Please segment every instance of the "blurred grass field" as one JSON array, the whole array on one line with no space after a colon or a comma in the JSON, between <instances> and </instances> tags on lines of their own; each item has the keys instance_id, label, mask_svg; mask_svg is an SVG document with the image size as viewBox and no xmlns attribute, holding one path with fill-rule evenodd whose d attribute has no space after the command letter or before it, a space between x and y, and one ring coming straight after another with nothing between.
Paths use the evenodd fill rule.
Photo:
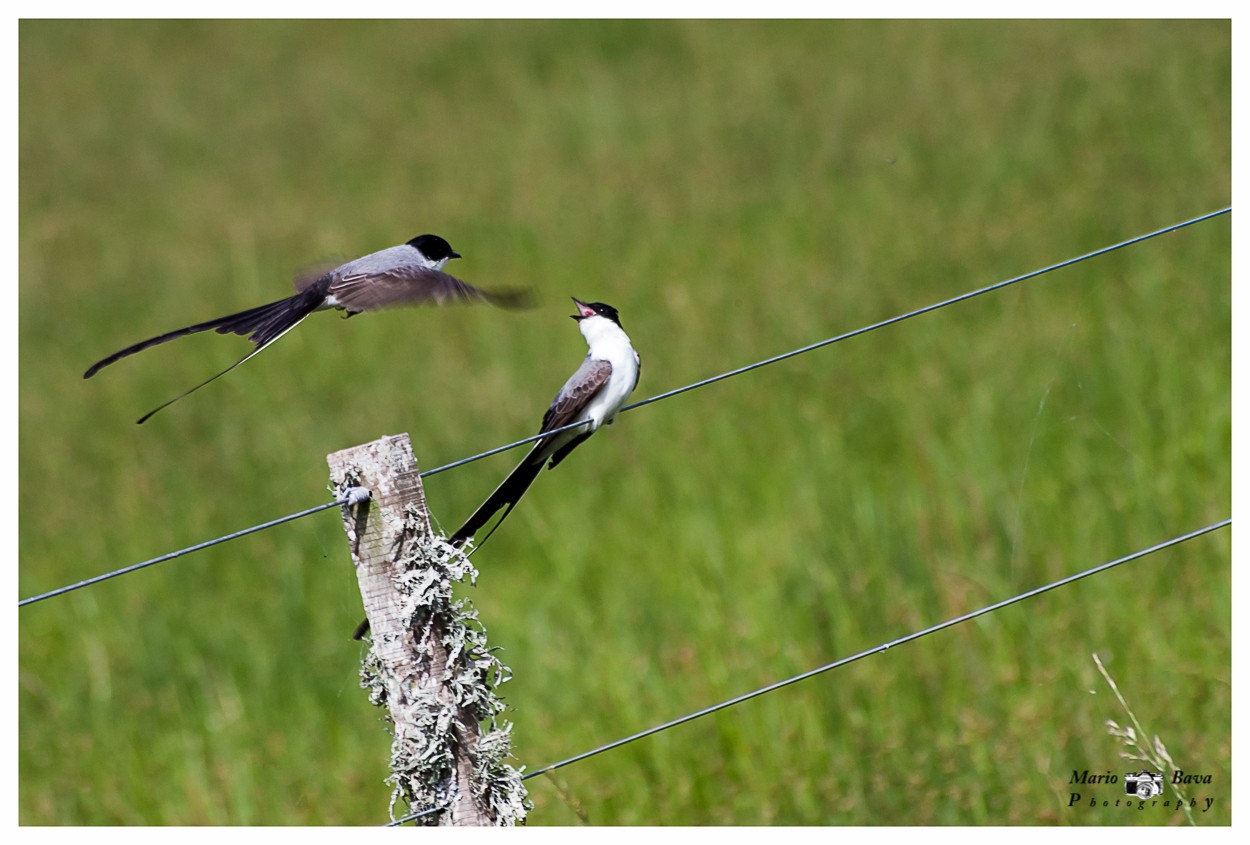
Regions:
<instances>
[{"instance_id":1,"label":"blurred grass field","mask_svg":"<svg viewBox=\"0 0 1250 845\"><path fill-rule=\"evenodd\" d=\"M645 362L637 399L1230 204L1231 48L1228 22L594 22L21 22L20 29L19 595L27 596L326 501L327 452L406 430L427 469L530 434L585 347L568 315L571 295L614 303ZM1230 218L1225 217L623 416L537 485L475 560L483 575L470 594L516 678L506 687L518 764L535 768L1231 515ZM1200 825L1231 822L1231 545L1227 529L531 782L532 824L1181 824L1179 812L1087 806L1123 789L1070 785L1073 770L1128 772L1103 721L1125 718L1090 660L1098 652L1138 715L1185 771L1213 776L1190 794L1215 799ZM338 518L332 511L19 611L19 820L24 824L374 824L386 821L388 734L357 686L359 597ZM148 335L283 297L296 269L396 244L424 231L444 235L465 257L449 269L473 284L535 286L541 306L520 315L487 309L385 312L345 322L321 314L227 377L137 427L137 416L244 354L246 342L209 333L150 350L82 381L88 363ZM514 464L510 453L428 479L434 519L453 529Z\"/></svg>"}]
</instances>

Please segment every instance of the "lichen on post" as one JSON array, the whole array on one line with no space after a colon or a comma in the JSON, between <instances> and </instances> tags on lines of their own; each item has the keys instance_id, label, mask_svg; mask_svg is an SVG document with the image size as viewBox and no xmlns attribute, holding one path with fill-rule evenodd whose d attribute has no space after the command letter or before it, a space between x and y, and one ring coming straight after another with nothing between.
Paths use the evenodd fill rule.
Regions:
<instances>
[{"instance_id":1,"label":"lichen on post","mask_svg":"<svg viewBox=\"0 0 1250 845\"><path fill-rule=\"evenodd\" d=\"M495 691L511 674L487 645L485 631L470 600L453 596L456 583L476 584L477 573L463 550L453 547L432 531L415 458L407 435L395 435L329 455L332 488L340 495L351 487L365 487L372 494L368 501L343 507L344 525L373 637L361 671L362 684L374 704L386 708L394 728L391 759L392 818L401 799L414 812L443 808L419 820L424 823L448 825L512 825L524 822L529 805L519 771L504 762L510 755L510 724L499 720L505 706Z\"/></svg>"}]
</instances>

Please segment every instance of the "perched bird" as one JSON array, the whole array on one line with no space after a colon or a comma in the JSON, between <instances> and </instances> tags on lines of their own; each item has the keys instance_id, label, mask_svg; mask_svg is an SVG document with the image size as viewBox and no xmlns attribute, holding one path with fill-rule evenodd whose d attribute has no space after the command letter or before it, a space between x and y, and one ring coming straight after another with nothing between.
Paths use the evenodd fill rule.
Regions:
<instances>
[{"instance_id":1,"label":"perched bird","mask_svg":"<svg viewBox=\"0 0 1250 845\"><path fill-rule=\"evenodd\" d=\"M167 406L219 378L259 353L315 311L331 309L345 310L347 317L366 311L407 304L442 304L483 301L505 307L518 307L526 303L526 293L514 290L490 292L469 285L441 270L450 259L461 257L444 238L426 233L402 244L363 256L324 273L295 279L296 294L286 299L171 331L126 347L92 365L83 375L89 379L105 366L150 347L183 336L212 329L221 334L246 335L257 348L231 366L147 413L136 422L141 424Z\"/></svg>"},{"instance_id":2,"label":"perched bird","mask_svg":"<svg viewBox=\"0 0 1250 845\"><path fill-rule=\"evenodd\" d=\"M585 303L573 298L579 313L572 315L590 347L586 358L557 394L543 418L540 435L580 421L587 424L539 439L527 455L487 499L448 540L458 547L471 538L500 510L506 507L505 518L536 478L544 465L553 468L603 424L610 424L636 386L640 375L640 359L623 329L616 309L604 303Z\"/></svg>"},{"instance_id":3,"label":"perched bird","mask_svg":"<svg viewBox=\"0 0 1250 845\"><path fill-rule=\"evenodd\" d=\"M601 426L612 422L637 384L640 373L640 359L623 329L616 309L604 303L584 303L574 297L578 313L573 315L590 348L586 358L557 394L546 413L539 433L544 434L578 422L585 424L539 439L524 458L485 501L448 540L457 548L473 537L499 511L507 507L492 533L518 502L546 465L552 469ZM354 639L360 639L370 627L366 619L354 632Z\"/></svg>"}]
</instances>

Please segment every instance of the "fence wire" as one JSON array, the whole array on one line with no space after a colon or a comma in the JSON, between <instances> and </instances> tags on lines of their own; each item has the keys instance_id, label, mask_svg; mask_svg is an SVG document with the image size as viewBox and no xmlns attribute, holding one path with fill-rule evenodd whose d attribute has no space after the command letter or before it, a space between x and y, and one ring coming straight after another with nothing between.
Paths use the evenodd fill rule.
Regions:
<instances>
[{"instance_id":1,"label":"fence wire","mask_svg":"<svg viewBox=\"0 0 1250 845\"><path fill-rule=\"evenodd\" d=\"M723 710L865 658L920 639L926 636L1039 595L1231 525L1231 517L1110 561L937 624L732 698L537 769L524 775L522 780L528 780ZM388 827L416 821L446 808L438 805L390 822Z\"/></svg>"},{"instance_id":2,"label":"fence wire","mask_svg":"<svg viewBox=\"0 0 1250 845\"><path fill-rule=\"evenodd\" d=\"M1214 211L1147 233L1017 276L835 336L638 401L622 408L622 413L707 386L787 359L991 292L1166 234L1230 213L1232 206ZM197 551L338 506L349 502L343 499L321 505L176 551L19 601L21 607L92 585ZM556 433L580 427L585 422L577 422L547 432L530 436L420 473L420 477L424 478L492 456Z\"/></svg>"},{"instance_id":3,"label":"fence wire","mask_svg":"<svg viewBox=\"0 0 1250 845\"><path fill-rule=\"evenodd\" d=\"M359 488L352 488L347 495L334 501L313 507L297 513L286 516L151 559L18 601L20 607L63 594L185 555L316 513L346 504L355 504L369 498L369 491Z\"/></svg>"}]
</instances>

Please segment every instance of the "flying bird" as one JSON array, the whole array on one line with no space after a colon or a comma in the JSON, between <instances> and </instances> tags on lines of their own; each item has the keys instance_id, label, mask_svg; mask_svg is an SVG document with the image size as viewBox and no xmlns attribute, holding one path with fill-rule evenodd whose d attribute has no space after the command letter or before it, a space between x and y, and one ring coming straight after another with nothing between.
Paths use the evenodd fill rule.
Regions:
<instances>
[{"instance_id":1,"label":"flying bird","mask_svg":"<svg viewBox=\"0 0 1250 845\"><path fill-rule=\"evenodd\" d=\"M506 509L492 530L497 529L538 476L544 465L554 468L573 450L602 426L612 422L637 384L640 373L640 359L621 325L617 309L604 303L585 303L573 297L578 313L573 315L590 349L581 365L560 390L544 416L539 434L553 433L538 440L525 457L486 500L448 540L454 546L459 547L469 540L501 510ZM357 627L352 637L359 639L369 630L368 620ZM585 425L562 431L557 430L574 423Z\"/></svg>"},{"instance_id":2,"label":"flying bird","mask_svg":"<svg viewBox=\"0 0 1250 845\"><path fill-rule=\"evenodd\" d=\"M441 236L426 233L399 245L360 257L319 275L296 278L294 295L275 302L161 334L117 351L88 368L83 378L90 378L103 368L123 358L178 337L209 330L246 336L257 347L233 365L145 414L137 422L141 424L167 406L214 381L259 353L317 310L342 309L348 318L362 312L409 304L436 304L482 301L505 307L518 307L527 303L525 292L513 290L490 292L475 287L441 271L450 259L462 257Z\"/></svg>"}]
</instances>

